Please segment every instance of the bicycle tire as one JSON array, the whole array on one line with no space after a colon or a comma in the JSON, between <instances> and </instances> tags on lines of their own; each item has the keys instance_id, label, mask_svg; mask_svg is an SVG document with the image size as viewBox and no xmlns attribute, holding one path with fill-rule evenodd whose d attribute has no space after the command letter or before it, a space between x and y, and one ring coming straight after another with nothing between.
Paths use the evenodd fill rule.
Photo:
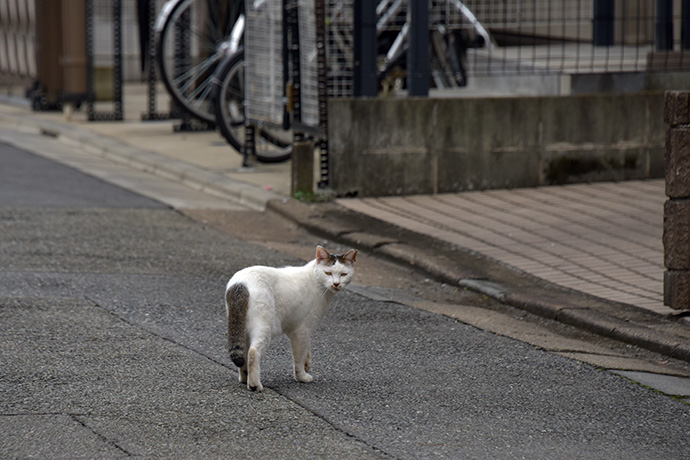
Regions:
<instances>
[{"instance_id":1,"label":"bicycle tire","mask_svg":"<svg viewBox=\"0 0 690 460\"><path fill-rule=\"evenodd\" d=\"M225 58L217 67L213 77L213 96L216 125L224 138L238 153L243 154L245 124L244 103L244 53L241 49L234 54ZM292 135L291 131L274 128L260 127L257 131L257 138L255 142L256 160L263 163L274 163L286 161L291 157L292 149L291 141Z\"/></svg>"},{"instance_id":2,"label":"bicycle tire","mask_svg":"<svg viewBox=\"0 0 690 460\"><path fill-rule=\"evenodd\" d=\"M212 123L215 119L211 97L211 79L215 68L227 53L227 38L235 21L242 10L243 0L231 0L222 4L228 9L221 14L218 13L218 4L208 0L177 0L166 4L157 19L155 29L156 59L162 81L174 101L189 114L201 120Z\"/></svg>"}]
</instances>

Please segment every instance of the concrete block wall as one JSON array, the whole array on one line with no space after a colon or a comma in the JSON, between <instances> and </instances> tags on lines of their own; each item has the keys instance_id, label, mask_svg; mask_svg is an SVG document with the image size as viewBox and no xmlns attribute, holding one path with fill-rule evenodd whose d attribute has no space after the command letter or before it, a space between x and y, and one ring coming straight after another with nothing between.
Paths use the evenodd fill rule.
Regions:
<instances>
[{"instance_id":1,"label":"concrete block wall","mask_svg":"<svg viewBox=\"0 0 690 460\"><path fill-rule=\"evenodd\" d=\"M620 95L589 95L447 99L437 98L343 99L329 101L329 149L331 164L331 186L339 196L377 196L440 193L482 189L511 188L592 181L661 178L664 173L664 147L666 127L663 121L664 92L658 91Z\"/></svg>"},{"instance_id":2,"label":"concrete block wall","mask_svg":"<svg viewBox=\"0 0 690 460\"><path fill-rule=\"evenodd\" d=\"M665 93L664 120L669 126L666 137L665 164L666 194L668 198L664 207L664 259L666 270L664 278L664 304L676 309L690 309L690 92L669 91Z\"/></svg>"}]
</instances>

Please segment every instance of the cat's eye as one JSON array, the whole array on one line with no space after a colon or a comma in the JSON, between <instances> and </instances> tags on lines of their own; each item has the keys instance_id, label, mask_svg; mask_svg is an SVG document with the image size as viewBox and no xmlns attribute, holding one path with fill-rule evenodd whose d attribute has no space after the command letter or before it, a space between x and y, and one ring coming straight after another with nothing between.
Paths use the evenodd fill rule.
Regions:
<instances>
[{"instance_id":1,"label":"cat's eye","mask_svg":"<svg viewBox=\"0 0 690 460\"><path fill-rule=\"evenodd\" d=\"M345 277L349 274L346 273L341 273L341 277Z\"/></svg>"},{"instance_id":2,"label":"cat's eye","mask_svg":"<svg viewBox=\"0 0 690 460\"><path fill-rule=\"evenodd\" d=\"M332 272L326 272L324 273L328 276L331 276L332 274Z\"/></svg>"}]
</instances>

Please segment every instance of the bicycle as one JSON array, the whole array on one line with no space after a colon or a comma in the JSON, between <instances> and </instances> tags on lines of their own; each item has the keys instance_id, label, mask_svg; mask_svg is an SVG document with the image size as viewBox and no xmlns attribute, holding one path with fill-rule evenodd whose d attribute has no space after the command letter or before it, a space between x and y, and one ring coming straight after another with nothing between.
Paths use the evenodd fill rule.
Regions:
<instances>
[{"instance_id":1,"label":"bicycle","mask_svg":"<svg viewBox=\"0 0 690 460\"><path fill-rule=\"evenodd\" d=\"M245 81L244 66L244 51L241 47L237 52L225 58L215 71L212 83L212 98L214 102L214 112L217 126L221 134L232 147L239 153L244 153L246 122L244 110ZM259 126L255 137L254 152L257 161L264 163L274 163L286 161L291 157L293 131L270 127Z\"/></svg>"},{"instance_id":2,"label":"bicycle","mask_svg":"<svg viewBox=\"0 0 690 460\"><path fill-rule=\"evenodd\" d=\"M244 142L244 55L241 47L245 24L244 2L240 0L228 0L220 3L226 8L219 9L219 0L170 0L164 7L156 22L157 56L162 78L173 99L189 113L203 120L215 123L223 136L234 149L241 153ZM474 39L467 37L464 30L445 27L442 23L432 24L430 39L432 52L431 75L433 87L444 88L465 86L467 80L463 62L466 49L491 44L490 36L469 9L459 0L445 0L446 6L451 5L453 9L444 13L447 17L459 14L471 25L475 33ZM380 61L378 72L379 85L383 93L391 92L391 88L404 88L405 83L407 46L407 30L405 0L381 0L377 6L377 27ZM291 131L260 126L257 138L256 156L259 161L270 162L282 161L290 157ZM337 14L338 8L345 8L347 2L335 1L331 12ZM432 11L444 2L429 1ZM334 31L327 30L334 42L338 42ZM338 47L347 55L344 42Z\"/></svg>"},{"instance_id":3,"label":"bicycle","mask_svg":"<svg viewBox=\"0 0 690 460\"><path fill-rule=\"evenodd\" d=\"M242 152L244 131L243 94L238 95L243 89L244 82L238 69L243 62L242 44L244 31L244 0L171 0L164 4L155 24L156 40L156 59L164 85L177 105L194 117L217 126L223 136L236 151ZM255 147L257 160L264 162L275 162L289 159L291 152L291 137L279 129L263 128L259 130ZM221 109L214 101L216 97L227 97L231 100L239 100L238 105L228 104ZM222 111L222 123L216 123L218 111Z\"/></svg>"},{"instance_id":4,"label":"bicycle","mask_svg":"<svg viewBox=\"0 0 690 460\"><path fill-rule=\"evenodd\" d=\"M227 56L231 55L239 49L243 33L243 0L229 0L220 2L215 0L169 0L164 5L157 18L155 26L156 57L162 81L175 102L188 113L201 120L213 123L215 118L211 96L211 83L213 72L218 64Z\"/></svg>"}]
</instances>

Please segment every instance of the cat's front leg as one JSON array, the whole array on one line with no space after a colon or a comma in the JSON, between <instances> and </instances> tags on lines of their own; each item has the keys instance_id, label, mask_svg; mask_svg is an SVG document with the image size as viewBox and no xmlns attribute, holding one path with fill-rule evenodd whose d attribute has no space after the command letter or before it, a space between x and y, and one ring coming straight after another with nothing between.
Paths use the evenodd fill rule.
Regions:
<instances>
[{"instance_id":1,"label":"cat's front leg","mask_svg":"<svg viewBox=\"0 0 690 460\"><path fill-rule=\"evenodd\" d=\"M310 339L307 333L295 333L289 337L291 342L293 355L294 367L294 379L305 384L313 381L313 377L307 372L311 367Z\"/></svg>"},{"instance_id":2,"label":"cat's front leg","mask_svg":"<svg viewBox=\"0 0 690 460\"><path fill-rule=\"evenodd\" d=\"M308 348L304 368L306 372L309 372L311 369L311 352Z\"/></svg>"}]
</instances>

